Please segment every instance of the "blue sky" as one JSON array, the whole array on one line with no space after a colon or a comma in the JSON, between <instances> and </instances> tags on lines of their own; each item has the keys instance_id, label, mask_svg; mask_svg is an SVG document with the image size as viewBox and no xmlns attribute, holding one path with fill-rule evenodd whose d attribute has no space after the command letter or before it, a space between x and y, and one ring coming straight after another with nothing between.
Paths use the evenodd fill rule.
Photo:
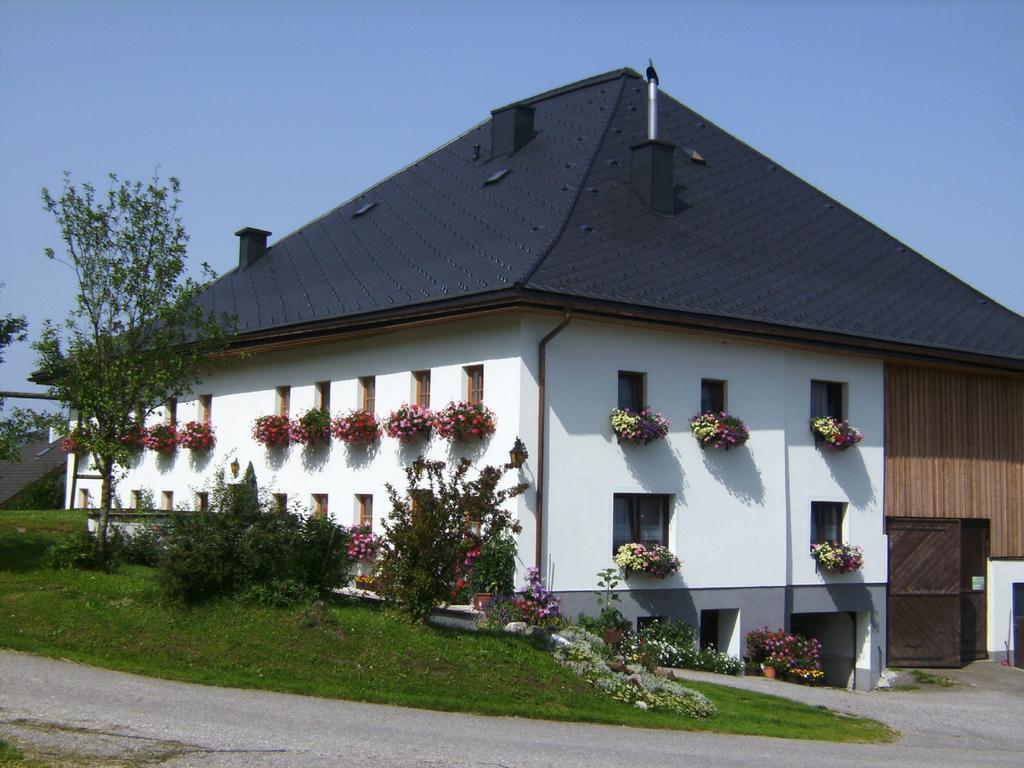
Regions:
<instances>
[{"instance_id":1,"label":"blue sky","mask_svg":"<svg viewBox=\"0 0 1024 768\"><path fill-rule=\"evenodd\" d=\"M236 230L247 225L273 230L272 242L489 116L490 109L558 85L622 66L642 67L653 57L663 89L1001 303L1024 313L1024 254L1021 243L1024 166L1024 3L720 2L711 3L531 2L16 2L0 0L0 281L0 311L27 315L33 337L45 318L64 319L74 300L69 270L42 257L44 246L60 246L53 222L41 209L39 189L59 190L63 171L103 187L108 170L129 178L176 175L181 179L192 262L208 261L221 274L237 262ZM24 344L10 348L0 372L0 389L26 389L35 354Z\"/></svg>"}]
</instances>

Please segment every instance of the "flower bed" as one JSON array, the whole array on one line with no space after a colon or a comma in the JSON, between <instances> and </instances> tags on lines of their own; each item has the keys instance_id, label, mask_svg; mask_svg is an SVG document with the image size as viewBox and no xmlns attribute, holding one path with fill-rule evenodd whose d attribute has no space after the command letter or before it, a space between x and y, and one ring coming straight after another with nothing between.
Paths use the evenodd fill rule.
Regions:
<instances>
[{"instance_id":1,"label":"flower bed","mask_svg":"<svg viewBox=\"0 0 1024 768\"><path fill-rule=\"evenodd\" d=\"M197 452L209 451L215 445L215 437L212 428L209 423L204 422L190 421L183 426L177 433L178 444L182 447Z\"/></svg>"},{"instance_id":2,"label":"flower bed","mask_svg":"<svg viewBox=\"0 0 1024 768\"><path fill-rule=\"evenodd\" d=\"M615 563L628 575L630 571L638 571L659 578L664 578L678 572L681 566L681 561L666 547L656 544L626 543L619 548L614 558Z\"/></svg>"},{"instance_id":3,"label":"flower bed","mask_svg":"<svg viewBox=\"0 0 1024 768\"><path fill-rule=\"evenodd\" d=\"M611 415L611 424L619 442L627 442L648 444L654 441L667 437L671 422L660 414L646 408L638 412L628 409L615 409Z\"/></svg>"},{"instance_id":4,"label":"flower bed","mask_svg":"<svg viewBox=\"0 0 1024 768\"><path fill-rule=\"evenodd\" d=\"M449 440L458 441L474 438L481 439L494 433L496 426L495 414L481 402L473 403L464 401L450 403L441 411L436 414L434 423L441 437Z\"/></svg>"},{"instance_id":5,"label":"flower bed","mask_svg":"<svg viewBox=\"0 0 1024 768\"><path fill-rule=\"evenodd\" d=\"M797 634L788 633L781 628L771 632L766 625L763 629L752 630L746 634L747 655L752 666L762 669L770 666L783 678L807 684L822 683L824 676L821 667L821 644L817 639L804 637Z\"/></svg>"},{"instance_id":6,"label":"flower bed","mask_svg":"<svg viewBox=\"0 0 1024 768\"><path fill-rule=\"evenodd\" d=\"M402 440L409 440L428 434L434 423L434 415L430 409L424 406L406 403L397 409L391 412L384 422L383 426L388 436Z\"/></svg>"},{"instance_id":7,"label":"flower bed","mask_svg":"<svg viewBox=\"0 0 1024 768\"><path fill-rule=\"evenodd\" d=\"M819 566L832 573L847 573L860 570L864 564L862 547L832 542L824 542L810 547L810 555L818 562Z\"/></svg>"},{"instance_id":8,"label":"flower bed","mask_svg":"<svg viewBox=\"0 0 1024 768\"><path fill-rule=\"evenodd\" d=\"M818 417L811 420L811 431L826 444L838 450L844 450L857 444L863 439L863 434L844 420L842 421L829 417Z\"/></svg>"},{"instance_id":9,"label":"flower bed","mask_svg":"<svg viewBox=\"0 0 1024 768\"><path fill-rule=\"evenodd\" d=\"M328 412L319 408L312 408L305 412L300 417L289 422L288 429L288 436L291 441L303 445L311 445L325 442L329 439L331 432L331 418Z\"/></svg>"},{"instance_id":10,"label":"flower bed","mask_svg":"<svg viewBox=\"0 0 1024 768\"><path fill-rule=\"evenodd\" d=\"M165 455L173 454L177 448L177 437L175 425L168 423L160 423L147 428L144 440L145 447L158 453Z\"/></svg>"},{"instance_id":11,"label":"flower bed","mask_svg":"<svg viewBox=\"0 0 1024 768\"><path fill-rule=\"evenodd\" d=\"M743 421L724 412L707 412L694 416L690 422L690 430L698 440L702 447L725 448L727 451L730 447L742 445L749 439L749 432Z\"/></svg>"},{"instance_id":12,"label":"flower bed","mask_svg":"<svg viewBox=\"0 0 1024 768\"><path fill-rule=\"evenodd\" d=\"M333 420L331 424L331 432L338 439L346 443L359 445L372 443L378 440L382 434L382 430L377 421L374 414L360 409L355 409L340 417Z\"/></svg>"},{"instance_id":13,"label":"flower bed","mask_svg":"<svg viewBox=\"0 0 1024 768\"><path fill-rule=\"evenodd\" d=\"M533 626L550 627L557 628L563 625L564 621L560 613L560 599L546 589L539 571L536 567L529 567L526 571L526 585L520 588L509 602L517 611L519 620Z\"/></svg>"},{"instance_id":14,"label":"flower bed","mask_svg":"<svg viewBox=\"0 0 1024 768\"><path fill-rule=\"evenodd\" d=\"M265 415L257 418L254 422L252 434L255 441L262 444L268 448L272 448L287 445L289 441L290 422L287 416L281 415Z\"/></svg>"}]
</instances>

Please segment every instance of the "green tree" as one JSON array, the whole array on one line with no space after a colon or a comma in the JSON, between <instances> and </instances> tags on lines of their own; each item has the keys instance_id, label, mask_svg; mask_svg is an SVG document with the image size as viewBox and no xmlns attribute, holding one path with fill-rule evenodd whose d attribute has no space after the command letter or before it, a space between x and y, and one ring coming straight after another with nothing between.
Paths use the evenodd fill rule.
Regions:
<instances>
[{"instance_id":1,"label":"green tree","mask_svg":"<svg viewBox=\"0 0 1024 768\"><path fill-rule=\"evenodd\" d=\"M385 597L416 620L425 621L434 606L449 599L467 552L480 544L521 530L520 525L503 506L506 501L523 493L528 486L523 483L502 489L498 487L504 474L510 467L484 466L473 480L468 477L472 462L464 458L450 470L445 462L423 460L421 456L414 465L406 468L407 492L401 496L390 483L386 487L392 508L384 523L385 535L381 549L379 572ZM471 522L479 527L480 534L473 533Z\"/></svg>"},{"instance_id":2,"label":"green tree","mask_svg":"<svg viewBox=\"0 0 1024 768\"><path fill-rule=\"evenodd\" d=\"M106 561L107 525L117 468L126 466L131 453L120 439L164 402L189 392L211 365L211 354L223 348L233 325L228 317L216 317L195 300L206 284L185 276L187 235L178 213L180 182L172 177L167 188L156 177L149 183L123 181L111 173L109 191L103 196L88 182L77 189L65 173L63 193L56 198L45 188L41 191L45 210L53 215L61 233L64 254L60 257L49 247L45 255L73 269L77 280L76 307L62 324L46 323L39 340L33 345L39 354L39 375L56 397L81 420L80 443L91 455L102 480L97 555L100 564ZM213 273L205 262L202 266L203 280L212 279Z\"/></svg>"}]
</instances>

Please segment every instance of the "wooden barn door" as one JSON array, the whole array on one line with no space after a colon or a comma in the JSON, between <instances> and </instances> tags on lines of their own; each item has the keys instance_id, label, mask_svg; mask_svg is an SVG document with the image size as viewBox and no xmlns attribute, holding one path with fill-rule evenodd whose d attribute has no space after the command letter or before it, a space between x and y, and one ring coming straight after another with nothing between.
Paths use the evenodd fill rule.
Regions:
<instances>
[{"instance_id":1,"label":"wooden barn door","mask_svg":"<svg viewBox=\"0 0 1024 768\"><path fill-rule=\"evenodd\" d=\"M889 541L888 629L888 664L895 666L959 666L961 638L961 591L960 520L891 518L886 522Z\"/></svg>"},{"instance_id":2,"label":"wooden barn door","mask_svg":"<svg viewBox=\"0 0 1024 768\"><path fill-rule=\"evenodd\" d=\"M987 658L986 577L989 550L988 521L951 519L914 519L888 518L887 525L889 544L888 628L888 662L895 666L957 666L973 660Z\"/></svg>"}]
</instances>

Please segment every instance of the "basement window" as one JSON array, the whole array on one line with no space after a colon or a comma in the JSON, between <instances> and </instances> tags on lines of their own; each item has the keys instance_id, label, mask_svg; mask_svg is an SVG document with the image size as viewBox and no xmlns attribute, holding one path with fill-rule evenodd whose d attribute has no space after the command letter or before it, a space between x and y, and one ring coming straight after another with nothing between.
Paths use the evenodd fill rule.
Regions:
<instances>
[{"instance_id":1,"label":"basement window","mask_svg":"<svg viewBox=\"0 0 1024 768\"><path fill-rule=\"evenodd\" d=\"M501 180L510 173L510 169L504 168L496 171L489 176L484 182L484 186L494 184Z\"/></svg>"}]
</instances>

